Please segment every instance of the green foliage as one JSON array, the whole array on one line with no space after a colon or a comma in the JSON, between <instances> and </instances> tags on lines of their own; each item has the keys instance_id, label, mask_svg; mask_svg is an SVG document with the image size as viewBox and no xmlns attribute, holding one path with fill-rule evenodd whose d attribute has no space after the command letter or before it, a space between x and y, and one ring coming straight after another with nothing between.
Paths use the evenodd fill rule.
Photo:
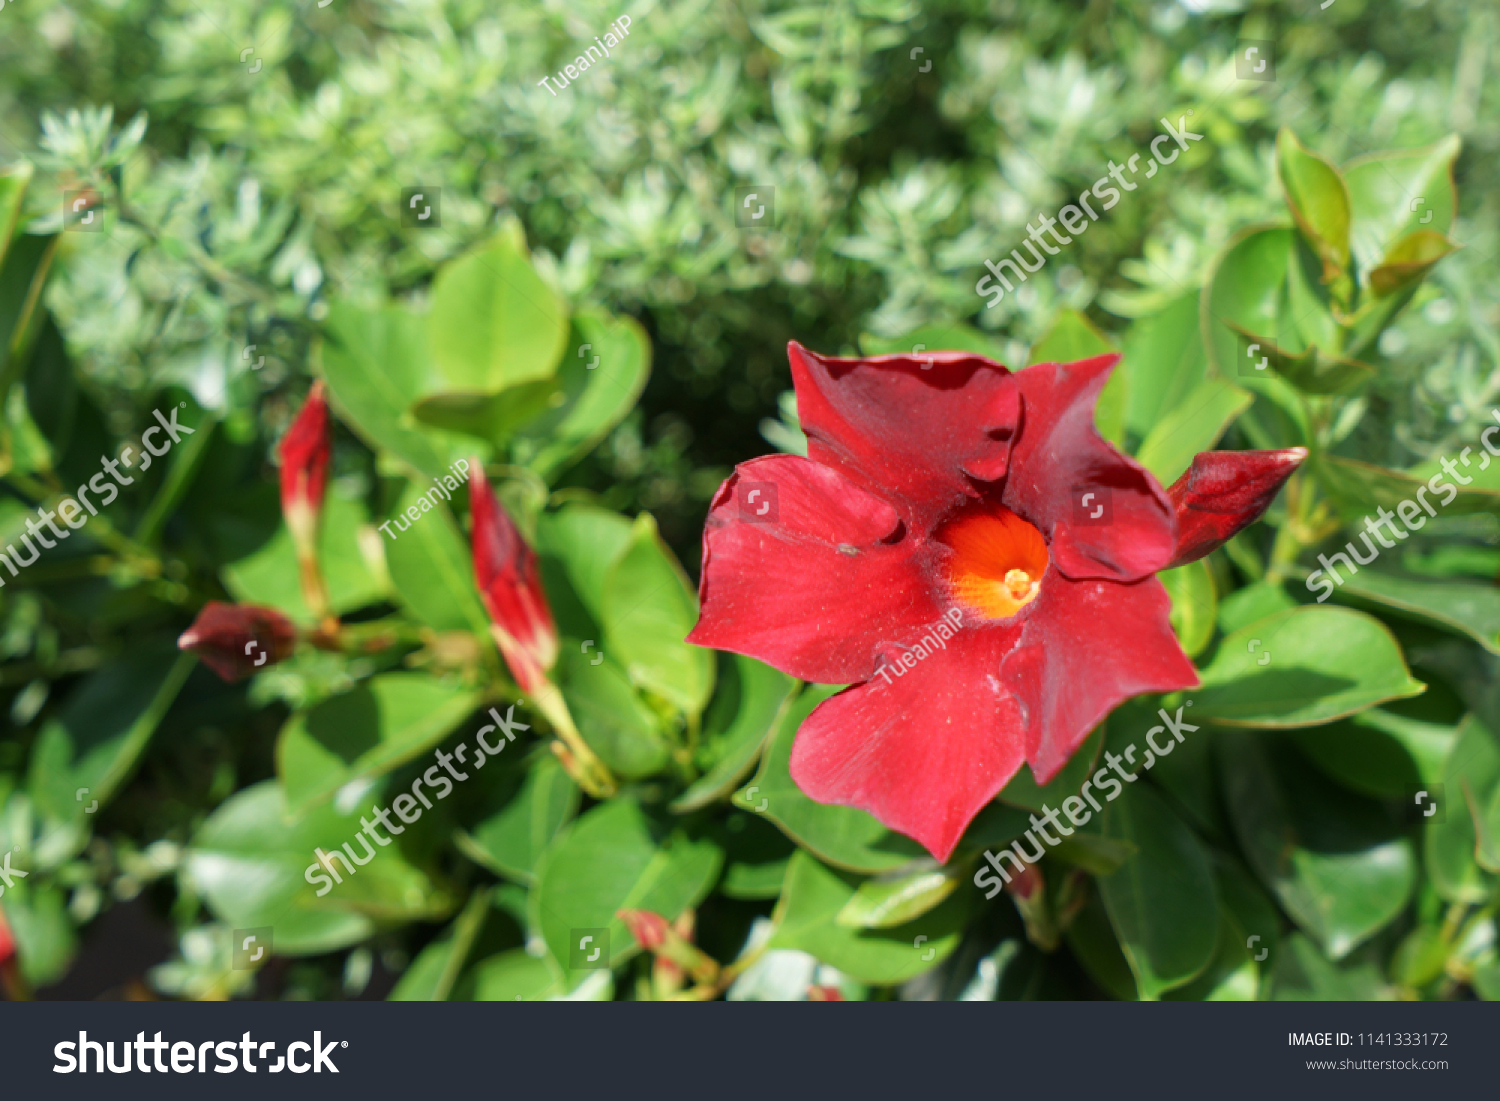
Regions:
<instances>
[{"instance_id":1,"label":"green foliage","mask_svg":"<svg viewBox=\"0 0 1500 1101\"><path fill-rule=\"evenodd\" d=\"M1500 470L1479 441L1500 401L1498 83L1481 79L1500 32L1483 4L1340 5L1278 33L1259 9L1165 3L680 3L639 15L627 44L556 97L535 84L602 15L522 4L219 5L6 5L0 61L0 549L174 406L193 432L68 539L0 586L0 850L29 872L0 898L19 956L9 996L61 980L103 908L136 900L180 947L148 980L171 997L325 997L360 993L377 952L393 999L656 998L684 993L640 954L620 911L648 910L672 922L720 967L687 996L807 997L766 965L778 957L857 998L977 991L976 958L1000 976L984 996L1234 999L1499 996L1500 816ZM767 449L805 450L784 364L787 338L838 355L965 349L1015 366L1122 353L1095 413L1098 430L1167 486L1205 449L1308 447L1311 455L1265 518L1204 561L1163 573L1178 638L1201 672L1202 688L1123 704L1044 787L1024 768L974 822L944 866L862 810L814 803L788 773L796 729L835 690L691 644L702 514L730 466ZM337 431L318 555L340 631L231 687L171 645L210 599L274 606L307 634L318 622L276 502L276 445L313 378L326 382ZM466 487L428 493L463 462L481 465L536 552L559 635L559 709L507 676L472 569ZM975 872L1159 721L1158 708L1198 725L1122 798L1049 851L1033 894L982 899ZM1193 106L1197 141L991 310L974 286L984 267ZM371 808L432 790L435 762L463 747L453 796L348 866ZM1398 540L1320 597L1316 572L1377 514L1407 506ZM231 932L266 926L293 978L235 967ZM1234 81L1235 41L1276 36L1276 82ZM613 785L585 792L560 741L570 721ZM775 188L773 223L751 232L736 224L735 188ZM407 187L441 192L440 225L403 223ZM507 712L525 725L482 758L475 737ZM579 967L575 931L597 930L603 960ZM1455 491L1434 513L1410 511L1438 477ZM101 232L85 232L63 195L82 196Z\"/></svg>"}]
</instances>

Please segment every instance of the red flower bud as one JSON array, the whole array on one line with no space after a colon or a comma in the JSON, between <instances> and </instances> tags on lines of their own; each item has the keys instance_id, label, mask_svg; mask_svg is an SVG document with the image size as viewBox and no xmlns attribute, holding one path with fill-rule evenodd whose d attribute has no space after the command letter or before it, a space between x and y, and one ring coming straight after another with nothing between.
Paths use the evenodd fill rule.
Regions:
<instances>
[{"instance_id":1,"label":"red flower bud","mask_svg":"<svg viewBox=\"0 0 1500 1101\"><path fill-rule=\"evenodd\" d=\"M14 938L6 919L3 908L0 908L0 965L4 965L11 961L15 954L15 943Z\"/></svg>"},{"instance_id":2,"label":"red flower bud","mask_svg":"<svg viewBox=\"0 0 1500 1101\"><path fill-rule=\"evenodd\" d=\"M812 985L808 987L807 1000L819 1002L838 1001L845 1000L839 988L831 985Z\"/></svg>"},{"instance_id":3,"label":"red flower bud","mask_svg":"<svg viewBox=\"0 0 1500 1101\"><path fill-rule=\"evenodd\" d=\"M178 640L179 649L195 651L202 661L227 682L232 683L252 674L259 668L285 660L295 649L296 634L292 623L278 611L269 607L209 602L200 612L193 624Z\"/></svg>"},{"instance_id":4,"label":"red flower bud","mask_svg":"<svg viewBox=\"0 0 1500 1101\"><path fill-rule=\"evenodd\" d=\"M329 416L324 383L319 380L313 384L306 401L283 438L279 447L281 491L283 513L295 536L312 530L321 511L331 451Z\"/></svg>"},{"instance_id":5,"label":"red flower bud","mask_svg":"<svg viewBox=\"0 0 1500 1101\"><path fill-rule=\"evenodd\" d=\"M623 909L616 912L616 917L624 923L640 947L647 950L652 950L662 947L666 942L670 925L663 916L650 911L629 909Z\"/></svg>"},{"instance_id":6,"label":"red flower bud","mask_svg":"<svg viewBox=\"0 0 1500 1101\"><path fill-rule=\"evenodd\" d=\"M523 691L536 692L546 681L546 674L557 661L559 639L540 579L537 557L491 491L477 456L472 461L469 483L472 525L472 554L478 589L492 622L492 632L510 670Z\"/></svg>"}]
</instances>

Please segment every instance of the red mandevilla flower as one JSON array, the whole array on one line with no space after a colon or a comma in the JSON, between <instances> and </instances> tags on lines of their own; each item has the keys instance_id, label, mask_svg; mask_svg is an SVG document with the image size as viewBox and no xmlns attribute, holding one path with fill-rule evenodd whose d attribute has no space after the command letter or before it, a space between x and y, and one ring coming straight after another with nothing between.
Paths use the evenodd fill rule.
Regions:
<instances>
[{"instance_id":1,"label":"red mandevilla flower","mask_svg":"<svg viewBox=\"0 0 1500 1101\"><path fill-rule=\"evenodd\" d=\"M470 498L472 525L472 554L478 588L492 622L492 634L521 690L535 694L547 681L546 674L556 662L559 645L556 629L540 578L537 556L496 499L487 482L479 458L471 459Z\"/></svg>"},{"instance_id":2,"label":"red mandevilla flower","mask_svg":"<svg viewBox=\"0 0 1500 1101\"><path fill-rule=\"evenodd\" d=\"M1169 626L1170 601L1155 572L1201 558L1260 516L1307 451L1202 453L1171 491L1094 431L1093 406L1118 355L1011 371L986 359L959 352L844 360L816 355L793 342L789 354L808 458L779 454L741 463L715 496L705 528L700 618L688 641L752 656L805 681L853 685L820 705L799 729L789 768L799 788L818 801L861 807L946 861L969 822L1027 761L1041 784L1049 781L1112 708L1130 696L1193 687L1198 677Z\"/></svg>"},{"instance_id":3,"label":"red mandevilla flower","mask_svg":"<svg viewBox=\"0 0 1500 1101\"><path fill-rule=\"evenodd\" d=\"M291 656L295 648L296 634L293 624L277 610L268 607L208 602L200 612L191 627L178 638L179 649L194 651L202 661L227 682L233 683L268 665L280 662Z\"/></svg>"},{"instance_id":4,"label":"red mandevilla flower","mask_svg":"<svg viewBox=\"0 0 1500 1101\"><path fill-rule=\"evenodd\" d=\"M314 530L324 499L331 448L329 416L324 383L320 380L314 383L303 406L282 440L279 448L281 497L284 516L295 534Z\"/></svg>"}]
</instances>

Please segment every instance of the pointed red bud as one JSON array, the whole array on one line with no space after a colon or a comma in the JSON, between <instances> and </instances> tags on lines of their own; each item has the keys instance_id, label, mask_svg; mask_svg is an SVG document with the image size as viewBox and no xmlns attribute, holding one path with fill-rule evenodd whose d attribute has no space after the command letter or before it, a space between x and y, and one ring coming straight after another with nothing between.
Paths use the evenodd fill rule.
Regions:
<instances>
[{"instance_id":1,"label":"pointed red bud","mask_svg":"<svg viewBox=\"0 0 1500 1101\"><path fill-rule=\"evenodd\" d=\"M226 682L233 683L265 667L289 658L295 649L296 633L291 621L275 609L252 605L234 605L211 601L200 612L193 624L178 640L179 649L193 651Z\"/></svg>"},{"instance_id":2,"label":"pointed red bud","mask_svg":"<svg viewBox=\"0 0 1500 1101\"><path fill-rule=\"evenodd\" d=\"M616 916L624 924L641 948L650 951L660 948L666 943L670 926L664 917L651 911L628 909L617 910Z\"/></svg>"},{"instance_id":3,"label":"pointed red bud","mask_svg":"<svg viewBox=\"0 0 1500 1101\"><path fill-rule=\"evenodd\" d=\"M826 985L812 985L808 987L807 1000L817 1002L840 1001L845 1000L840 989L836 986Z\"/></svg>"},{"instance_id":4,"label":"pointed red bud","mask_svg":"<svg viewBox=\"0 0 1500 1101\"><path fill-rule=\"evenodd\" d=\"M331 451L329 415L324 383L320 380L314 383L303 406L283 438L279 447L282 511L294 533L311 532L321 511L325 490Z\"/></svg>"},{"instance_id":5,"label":"pointed red bud","mask_svg":"<svg viewBox=\"0 0 1500 1101\"><path fill-rule=\"evenodd\" d=\"M1170 567L1181 566L1206 556L1251 523L1260 518L1283 485L1307 456L1306 448L1296 447L1282 450L1198 453L1187 472L1166 491L1176 511L1178 535Z\"/></svg>"},{"instance_id":6,"label":"pointed red bud","mask_svg":"<svg viewBox=\"0 0 1500 1101\"><path fill-rule=\"evenodd\" d=\"M492 623L492 632L510 670L524 692L536 692L546 681L546 674L556 662L559 647L555 624L541 583L537 556L491 491L478 458L472 460L469 480L472 529L472 552L477 586Z\"/></svg>"}]
</instances>

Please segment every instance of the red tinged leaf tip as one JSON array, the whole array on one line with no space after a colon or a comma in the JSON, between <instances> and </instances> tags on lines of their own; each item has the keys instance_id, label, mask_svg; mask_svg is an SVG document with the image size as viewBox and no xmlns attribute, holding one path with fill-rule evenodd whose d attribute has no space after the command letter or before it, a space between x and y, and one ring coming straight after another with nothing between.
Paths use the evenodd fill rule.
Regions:
<instances>
[{"instance_id":1,"label":"red tinged leaf tip","mask_svg":"<svg viewBox=\"0 0 1500 1101\"><path fill-rule=\"evenodd\" d=\"M200 612L191 627L178 638L179 649L192 651L226 682L234 683L266 667L292 656L296 643L295 627L282 613L269 607L209 602Z\"/></svg>"},{"instance_id":2,"label":"red tinged leaf tip","mask_svg":"<svg viewBox=\"0 0 1500 1101\"><path fill-rule=\"evenodd\" d=\"M283 513L294 530L314 524L323 504L331 452L331 437L325 384L320 380L314 383L303 406L279 445L281 495Z\"/></svg>"},{"instance_id":3,"label":"red tinged leaf tip","mask_svg":"<svg viewBox=\"0 0 1500 1101\"><path fill-rule=\"evenodd\" d=\"M1108 712L1132 695L1194 687L1199 679L1170 628L1167 592L1154 577L1178 551L1180 505L1145 469L1104 440L1094 428L1094 406L1118 356L1037 365L1017 373L968 352L844 359L819 356L794 343L789 352L808 457L772 456L741 464L714 498L705 528L700 618L688 641L753 656L799 679L851 686L815 709L798 731L789 763L793 779L812 799L864 809L888 827L916 839L941 861L950 857L970 822L1026 762L1042 784L1055 775Z\"/></svg>"},{"instance_id":4,"label":"red tinged leaf tip","mask_svg":"<svg viewBox=\"0 0 1500 1101\"><path fill-rule=\"evenodd\" d=\"M546 674L556 662L559 646L556 629L541 582L537 557L491 490L478 457L471 459L469 482L472 528L472 554L477 586L492 623L492 634L521 690L532 693L546 683Z\"/></svg>"},{"instance_id":5,"label":"red tinged leaf tip","mask_svg":"<svg viewBox=\"0 0 1500 1101\"><path fill-rule=\"evenodd\" d=\"M1283 485L1307 457L1307 448L1297 447L1282 450L1199 453L1186 473L1166 491L1177 513L1177 542L1170 566L1181 566L1206 556L1263 515Z\"/></svg>"}]
</instances>

